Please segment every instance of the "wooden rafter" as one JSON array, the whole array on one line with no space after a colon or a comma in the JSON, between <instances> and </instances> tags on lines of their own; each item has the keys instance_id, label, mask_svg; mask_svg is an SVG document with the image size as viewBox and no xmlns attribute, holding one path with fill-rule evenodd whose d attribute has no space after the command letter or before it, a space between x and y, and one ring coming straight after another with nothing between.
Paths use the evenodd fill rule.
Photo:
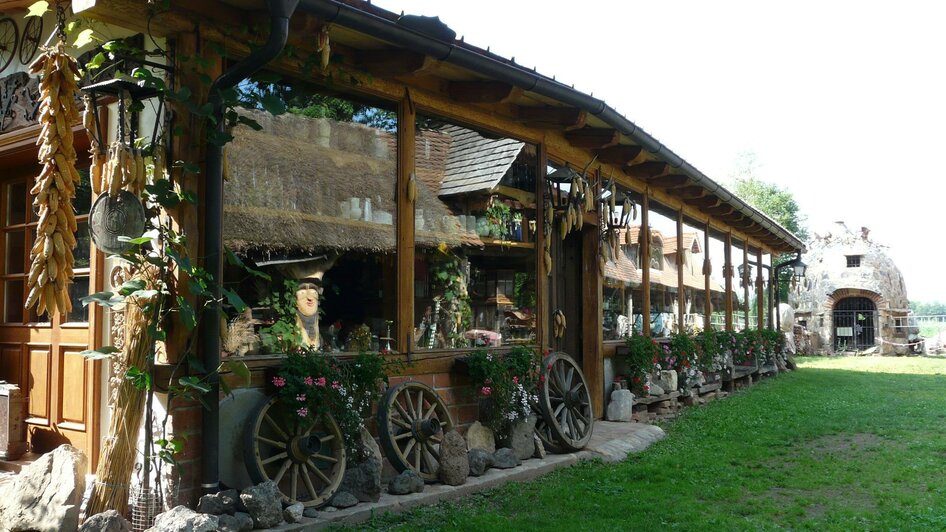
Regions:
<instances>
[{"instance_id":1,"label":"wooden rafter","mask_svg":"<svg viewBox=\"0 0 946 532\"><path fill-rule=\"evenodd\" d=\"M697 186L687 186L682 188L681 188L674 191L674 195L685 200L690 200L700 198L705 196L709 193L703 187Z\"/></svg>"},{"instance_id":2,"label":"wooden rafter","mask_svg":"<svg viewBox=\"0 0 946 532\"><path fill-rule=\"evenodd\" d=\"M576 129L566 132L564 136L570 145L580 148L603 148L615 145L619 142L620 136L617 130L609 128L595 128L585 127L580 129Z\"/></svg>"},{"instance_id":3,"label":"wooden rafter","mask_svg":"<svg viewBox=\"0 0 946 532\"><path fill-rule=\"evenodd\" d=\"M489 80L483 80L479 81L449 81L447 91L451 99L458 102L467 103L500 103L510 98L517 90L514 86L499 81Z\"/></svg>"},{"instance_id":4,"label":"wooden rafter","mask_svg":"<svg viewBox=\"0 0 946 532\"><path fill-rule=\"evenodd\" d=\"M581 109L569 107L557 107L548 106L544 107L518 107L518 116L520 121L533 126L556 129L571 130L584 127L587 113Z\"/></svg>"},{"instance_id":5,"label":"wooden rafter","mask_svg":"<svg viewBox=\"0 0 946 532\"><path fill-rule=\"evenodd\" d=\"M711 195L708 195L697 198L692 199L687 202L702 209L705 211L710 208L712 208L726 204L722 203L716 196Z\"/></svg>"},{"instance_id":6,"label":"wooden rafter","mask_svg":"<svg viewBox=\"0 0 946 532\"><path fill-rule=\"evenodd\" d=\"M394 77L412 74L428 68L434 62L431 58L423 54L403 49L394 49L390 50L378 50L362 51L357 53L356 64L374 76L385 78Z\"/></svg>"},{"instance_id":7,"label":"wooden rafter","mask_svg":"<svg viewBox=\"0 0 946 532\"><path fill-rule=\"evenodd\" d=\"M624 167L624 171L628 176L640 178L651 178L666 175L669 171L670 167L667 163L659 161L650 161Z\"/></svg>"},{"instance_id":8,"label":"wooden rafter","mask_svg":"<svg viewBox=\"0 0 946 532\"><path fill-rule=\"evenodd\" d=\"M641 146L631 145L617 145L595 150L595 153L601 163L625 166L633 164L641 156L643 151Z\"/></svg>"},{"instance_id":9,"label":"wooden rafter","mask_svg":"<svg viewBox=\"0 0 946 532\"><path fill-rule=\"evenodd\" d=\"M651 178L646 178L645 181L650 185L663 188L677 188L686 185L689 181L689 177L682 174L671 174L663 176Z\"/></svg>"}]
</instances>

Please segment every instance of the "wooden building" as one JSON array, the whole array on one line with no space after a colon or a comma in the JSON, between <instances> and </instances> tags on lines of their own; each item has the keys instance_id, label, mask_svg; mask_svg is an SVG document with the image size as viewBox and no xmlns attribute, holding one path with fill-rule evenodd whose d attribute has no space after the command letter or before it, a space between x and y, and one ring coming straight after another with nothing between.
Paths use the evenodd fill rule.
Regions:
<instances>
[{"instance_id":1,"label":"wooden building","mask_svg":"<svg viewBox=\"0 0 946 532\"><path fill-rule=\"evenodd\" d=\"M476 405L454 360L478 344L497 348L526 343L569 353L580 365L591 387L594 412L600 417L605 405L605 365L624 340L610 332L604 293L631 287L640 301L640 332L649 335L653 311L674 313L677 325L724 312L728 328L733 326L735 264L756 265L757 276L744 286L757 285L758 308L763 308L763 272L774 255L804 250L802 241L715 182L602 101L461 39L436 19L397 15L360 0L237 0L170 3L167 9L140 0L88 0L72 2L77 17L96 21L109 38L144 33L174 61L172 81L200 104L208 100L209 80L228 80L260 131L240 124L222 155L203 141L202 121L176 103L167 144L174 158L199 163L200 174L173 168L172 177L182 189L196 192L199 202L168 213L186 235L193 256L213 256L223 244L248 261L286 275L294 261L312 261L326 291L320 328L327 348L345 353L352 330L366 325L376 347L388 346L410 365L403 377L427 382L442 394L460 425L476 419ZM23 311L24 281L32 231L27 190L35 173L37 125L0 133L0 248L4 249L0 281L3 321L0 325L0 377L28 389L32 446L40 453L61 440L75 443L96 458L106 413L108 369L76 353L112 342L116 319L91 308L53 323ZM216 411L183 402L172 410L172 431L189 437L178 461L186 467L177 490L183 501L216 486L214 431ZM676 224L676 234L630 239L638 261L599 261L608 215L597 199L608 179L638 206L637 235L658 215ZM558 224L563 215L547 176L559 169L585 169L595 200L579 226L562 237ZM76 295L110 288L113 261L91 247L75 286ZM226 282L252 304L271 291L219 265ZM205 319L201 350L207 368L220 358L219 325ZM245 355L258 386L266 368L280 363L278 355ZM22 24L28 0L0 1L0 9ZM175 365L185 339L170 335L163 367ZM258 62L267 39L285 29L286 45ZM569 323L563 339L552 338L551 315L560 309ZM673 268L638 268L656 256ZM247 61L255 63L253 81L241 82ZM323 66L319 40L332 50ZM711 240L724 252L710 258Z\"/></svg>"}]
</instances>

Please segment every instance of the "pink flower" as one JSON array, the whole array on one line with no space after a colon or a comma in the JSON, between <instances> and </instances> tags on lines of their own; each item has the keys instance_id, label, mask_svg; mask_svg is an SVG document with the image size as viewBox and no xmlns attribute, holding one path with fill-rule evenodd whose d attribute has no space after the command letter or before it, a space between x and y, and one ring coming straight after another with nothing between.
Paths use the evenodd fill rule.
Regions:
<instances>
[{"instance_id":1,"label":"pink flower","mask_svg":"<svg viewBox=\"0 0 946 532\"><path fill-rule=\"evenodd\" d=\"M483 386L480 391L483 396L490 396L491 394L491 388L489 387Z\"/></svg>"},{"instance_id":2,"label":"pink flower","mask_svg":"<svg viewBox=\"0 0 946 532\"><path fill-rule=\"evenodd\" d=\"M306 395L304 394L298 394L296 398L296 400L300 402L304 402L306 399Z\"/></svg>"},{"instance_id":3,"label":"pink flower","mask_svg":"<svg viewBox=\"0 0 946 532\"><path fill-rule=\"evenodd\" d=\"M284 378L280 376L274 376L272 380L273 384L277 387L281 387L285 386L286 382Z\"/></svg>"},{"instance_id":4,"label":"pink flower","mask_svg":"<svg viewBox=\"0 0 946 532\"><path fill-rule=\"evenodd\" d=\"M340 385L338 381L333 381L331 386L333 389L337 389L340 388Z\"/></svg>"},{"instance_id":5,"label":"pink flower","mask_svg":"<svg viewBox=\"0 0 946 532\"><path fill-rule=\"evenodd\" d=\"M297 415L300 417L307 417L308 413L308 409L306 407L302 407L297 410Z\"/></svg>"},{"instance_id":6,"label":"pink flower","mask_svg":"<svg viewBox=\"0 0 946 532\"><path fill-rule=\"evenodd\" d=\"M311 376L306 376L304 379L304 384L308 385L309 386L313 385L313 380Z\"/></svg>"},{"instance_id":7,"label":"pink flower","mask_svg":"<svg viewBox=\"0 0 946 532\"><path fill-rule=\"evenodd\" d=\"M518 376L513 376L512 380L513 384L519 384L519 381Z\"/></svg>"},{"instance_id":8,"label":"pink flower","mask_svg":"<svg viewBox=\"0 0 946 532\"><path fill-rule=\"evenodd\" d=\"M319 377L319 378L315 380L315 385L318 386L322 387L326 386L326 378L324 377Z\"/></svg>"}]
</instances>

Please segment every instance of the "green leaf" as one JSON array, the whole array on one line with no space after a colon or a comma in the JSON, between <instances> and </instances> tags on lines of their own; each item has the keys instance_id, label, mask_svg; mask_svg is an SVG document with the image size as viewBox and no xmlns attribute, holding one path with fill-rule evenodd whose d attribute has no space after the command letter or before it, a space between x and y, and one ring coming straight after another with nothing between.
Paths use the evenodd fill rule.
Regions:
<instances>
[{"instance_id":1,"label":"green leaf","mask_svg":"<svg viewBox=\"0 0 946 532\"><path fill-rule=\"evenodd\" d=\"M110 308L114 308L125 303L125 298L108 291L103 291L86 296L80 299L84 306L88 306L91 302L101 306Z\"/></svg>"},{"instance_id":2,"label":"green leaf","mask_svg":"<svg viewBox=\"0 0 946 532\"><path fill-rule=\"evenodd\" d=\"M121 351L113 346L104 346L100 348L92 350L82 350L79 354L89 360L96 360L112 358L112 355Z\"/></svg>"},{"instance_id":3,"label":"green leaf","mask_svg":"<svg viewBox=\"0 0 946 532\"><path fill-rule=\"evenodd\" d=\"M93 37L94 31L88 28L81 31L76 37L73 47L78 48L82 48L89 44L93 42Z\"/></svg>"},{"instance_id":4,"label":"green leaf","mask_svg":"<svg viewBox=\"0 0 946 532\"><path fill-rule=\"evenodd\" d=\"M146 284L144 280L140 279L132 279L124 283L119 290L119 294L126 296L136 291L144 289Z\"/></svg>"},{"instance_id":5,"label":"green leaf","mask_svg":"<svg viewBox=\"0 0 946 532\"><path fill-rule=\"evenodd\" d=\"M117 240L121 242L125 242L129 243L133 245L139 245L147 243L156 239L152 236L144 236L136 238L130 238L123 235L118 235Z\"/></svg>"},{"instance_id":6,"label":"green leaf","mask_svg":"<svg viewBox=\"0 0 946 532\"><path fill-rule=\"evenodd\" d=\"M40 17L49 10L49 2L42 0L34 3L29 6L28 12L25 17L39 16Z\"/></svg>"},{"instance_id":7,"label":"green leaf","mask_svg":"<svg viewBox=\"0 0 946 532\"><path fill-rule=\"evenodd\" d=\"M226 257L229 264L240 268L255 276L267 281L271 281L271 277L269 274L253 268L247 265L234 253L229 248L225 248Z\"/></svg>"},{"instance_id":8,"label":"green leaf","mask_svg":"<svg viewBox=\"0 0 946 532\"><path fill-rule=\"evenodd\" d=\"M229 304L234 307L237 312L240 313L244 312L247 308L247 304L243 300L236 292L230 289L226 288L222 288L222 291L226 298Z\"/></svg>"},{"instance_id":9,"label":"green leaf","mask_svg":"<svg viewBox=\"0 0 946 532\"><path fill-rule=\"evenodd\" d=\"M181 320L187 329L188 330L192 330L197 326L195 313L191 304L182 296L177 296L177 300L178 310L181 316Z\"/></svg>"},{"instance_id":10,"label":"green leaf","mask_svg":"<svg viewBox=\"0 0 946 532\"><path fill-rule=\"evenodd\" d=\"M210 386L203 382L196 376L188 376L184 377L181 377L178 382L186 389L190 389L198 391L202 393L206 393L211 390Z\"/></svg>"},{"instance_id":11,"label":"green leaf","mask_svg":"<svg viewBox=\"0 0 946 532\"><path fill-rule=\"evenodd\" d=\"M151 388L151 375L137 367L132 366L127 371L125 377L128 380L139 390L147 390Z\"/></svg>"},{"instance_id":12,"label":"green leaf","mask_svg":"<svg viewBox=\"0 0 946 532\"><path fill-rule=\"evenodd\" d=\"M225 367L232 373L245 381L246 385L249 385L251 376L250 370L244 361L230 358L221 364L221 368Z\"/></svg>"},{"instance_id":13,"label":"green leaf","mask_svg":"<svg viewBox=\"0 0 946 532\"><path fill-rule=\"evenodd\" d=\"M261 98L260 103L266 111L273 115L280 115L286 113L286 105L282 98L274 94L267 94Z\"/></svg>"},{"instance_id":14,"label":"green leaf","mask_svg":"<svg viewBox=\"0 0 946 532\"><path fill-rule=\"evenodd\" d=\"M99 52L91 59L85 64L85 69L90 70L100 68L104 63L106 59L104 53Z\"/></svg>"},{"instance_id":15,"label":"green leaf","mask_svg":"<svg viewBox=\"0 0 946 532\"><path fill-rule=\"evenodd\" d=\"M241 124L246 125L256 131L259 131L263 129L262 125L261 125L256 121L247 117L243 116L239 116L237 120Z\"/></svg>"}]
</instances>

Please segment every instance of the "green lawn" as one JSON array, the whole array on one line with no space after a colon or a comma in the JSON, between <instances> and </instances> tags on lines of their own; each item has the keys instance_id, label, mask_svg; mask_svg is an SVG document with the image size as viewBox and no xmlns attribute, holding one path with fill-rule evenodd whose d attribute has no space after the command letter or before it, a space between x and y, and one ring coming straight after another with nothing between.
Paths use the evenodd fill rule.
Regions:
<instances>
[{"instance_id":1,"label":"green lawn","mask_svg":"<svg viewBox=\"0 0 946 532\"><path fill-rule=\"evenodd\" d=\"M668 438L620 464L584 463L531 482L511 484L458 502L419 509L407 514L382 516L358 528L406 530L450 529L467 530L786 530L945 530L946 518L946 360L926 358L869 358L800 358L801 370L765 381L725 400L691 410L666 426Z\"/></svg>"}]
</instances>

